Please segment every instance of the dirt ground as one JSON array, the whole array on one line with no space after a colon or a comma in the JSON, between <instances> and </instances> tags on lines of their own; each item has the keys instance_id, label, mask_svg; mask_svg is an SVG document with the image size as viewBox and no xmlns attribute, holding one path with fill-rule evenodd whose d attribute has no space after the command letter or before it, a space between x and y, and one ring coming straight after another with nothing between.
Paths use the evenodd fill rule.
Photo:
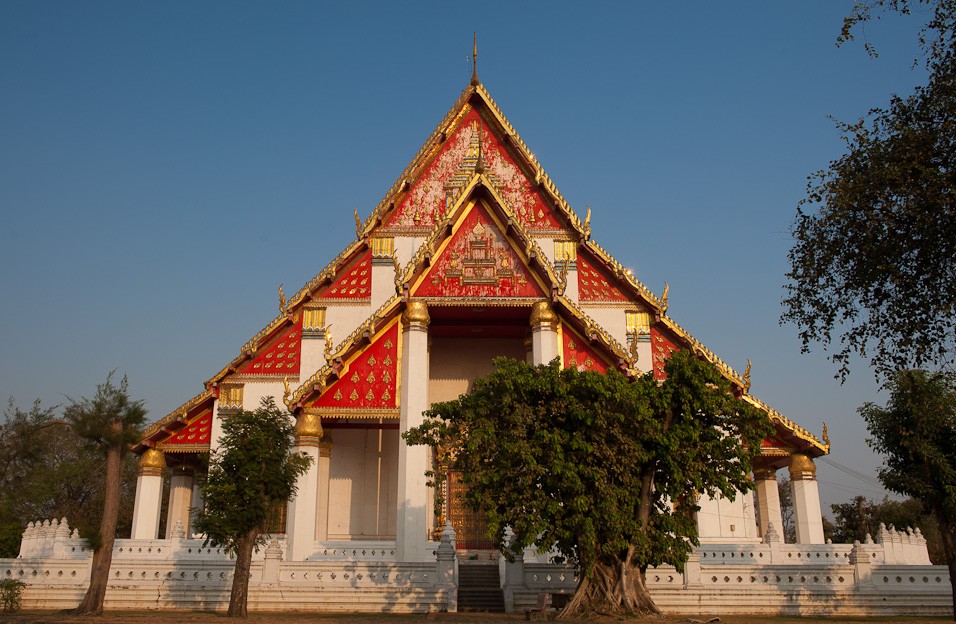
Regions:
<instances>
[{"instance_id":1,"label":"dirt ground","mask_svg":"<svg viewBox=\"0 0 956 624\"><path fill-rule=\"evenodd\" d=\"M296 624L346 624L352 622L369 622L373 624L426 624L431 622L449 624L511 624L525 620L525 615L467 613L455 614L441 613L424 615L334 614L272 613L250 613L246 623L251 624L270 624L278 622ZM198 612L153 612L109 612L100 617L78 617L52 612L23 612L15 614L0 614L0 623L27 624L227 624L230 620L220 613ZM899 622L909 624L937 624L952 622L953 618L828 618L772 617L738 615L719 617L718 624L806 624L823 623L846 624L869 624L873 622ZM671 616L662 618L634 618L623 620L600 619L577 621L563 621L571 624L594 623L602 624L619 621L634 624L694 624L712 621L708 616Z\"/></svg>"}]
</instances>

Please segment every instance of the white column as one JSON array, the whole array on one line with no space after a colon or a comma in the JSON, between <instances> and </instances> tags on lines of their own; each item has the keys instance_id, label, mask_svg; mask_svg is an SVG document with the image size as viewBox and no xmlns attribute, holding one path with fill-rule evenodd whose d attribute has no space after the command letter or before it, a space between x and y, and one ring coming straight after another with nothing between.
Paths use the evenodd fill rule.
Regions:
<instances>
[{"instance_id":1,"label":"white column","mask_svg":"<svg viewBox=\"0 0 956 624\"><path fill-rule=\"evenodd\" d=\"M194 476L190 506L192 517L196 513L204 508L204 498L198 482L195 475ZM190 526L189 530L186 534L187 538L198 537L202 535L196 532L190 521Z\"/></svg>"},{"instance_id":2,"label":"white column","mask_svg":"<svg viewBox=\"0 0 956 624\"><path fill-rule=\"evenodd\" d=\"M428 447L423 445L410 446L400 438L398 460L398 502L396 530L397 561L407 562L427 560L426 555L429 504L425 473L428 468ZM403 346L400 397L400 432L403 433L423 423L423 413L431 405L428 396L429 371L428 336L429 315L426 304L420 301L410 301L402 315L403 329Z\"/></svg>"},{"instance_id":3,"label":"white column","mask_svg":"<svg viewBox=\"0 0 956 624\"><path fill-rule=\"evenodd\" d=\"M298 477L296 495L288 504L287 541L287 559L291 561L304 561L313 553L314 549L319 471L319 446L323 432L320 416L316 413L305 410L297 415L295 452L303 453L311 458L312 462L306 472Z\"/></svg>"},{"instance_id":4,"label":"white column","mask_svg":"<svg viewBox=\"0 0 956 624\"><path fill-rule=\"evenodd\" d=\"M534 365L546 364L558 356L559 351L557 327L558 319L548 301L540 301L533 304L530 320L532 328L532 361Z\"/></svg>"},{"instance_id":5,"label":"white column","mask_svg":"<svg viewBox=\"0 0 956 624\"><path fill-rule=\"evenodd\" d=\"M319 445L318 472L317 513L315 528L315 539L321 541L328 540L329 512L330 461L333 444L330 433L326 431Z\"/></svg>"},{"instance_id":6,"label":"white column","mask_svg":"<svg viewBox=\"0 0 956 624\"><path fill-rule=\"evenodd\" d=\"M825 543L822 522L822 517L818 486L815 475L816 469L812 459L804 454L792 454L789 469L791 481L793 502L794 518L796 529L797 543L806 544L821 544Z\"/></svg>"},{"instance_id":7,"label":"white column","mask_svg":"<svg viewBox=\"0 0 956 624\"><path fill-rule=\"evenodd\" d=\"M754 468L754 476L756 483L756 490L758 502L759 527L759 534L762 540L766 535L771 523L779 535L783 535L783 528L782 515L779 497L779 491L775 468L765 468Z\"/></svg>"},{"instance_id":8,"label":"white column","mask_svg":"<svg viewBox=\"0 0 956 624\"><path fill-rule=\"evenodd\" d=\"M158 533L162 500L163 480L162 474L165 467L165 460L163 452L155 449L149 449L140 457L135 497L131 535L131 539L157 539Z\"/></svg>"},{"instance_id":9,"label":"white column","mask_svg":"<svg viewBox=\"0 0 956 624\"><path fill-rule=\"evenodd\" d=\"M172 537L178 520L181 524L184 536L189 536L190 516L189 508L192 501L193 479L193 471L191 467L181 465L174 468L170 481L169 502L167 511L166 538Z\"/></svg>"}]
</instances>

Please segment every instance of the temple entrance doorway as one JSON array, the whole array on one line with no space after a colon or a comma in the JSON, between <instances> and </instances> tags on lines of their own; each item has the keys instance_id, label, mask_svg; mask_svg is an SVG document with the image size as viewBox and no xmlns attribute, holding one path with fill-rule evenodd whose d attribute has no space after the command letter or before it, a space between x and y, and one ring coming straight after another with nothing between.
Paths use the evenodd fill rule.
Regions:
<instances>
[{"instance_id":1,"label":"temple entrance doorway","mask_svg":"<svg viewBox=\"0 0 956 624\"><path fill-rule=\"evenodd\" d=\"M530 307L432 306L428 308L432 319L429 330L430 346L430 373L429 396L433 403L453 400L469 391L475 379L492 372L494 359L503 356L525 361L529 359L530 337ZM438 533L447 517L456 532L458 549L469 551L494 551L493 541L486 533L485 516L470 509L464 499L467 488L459 471L448 471L443 509L436 509L436 528Z\"/></svg>"}]
</instances>

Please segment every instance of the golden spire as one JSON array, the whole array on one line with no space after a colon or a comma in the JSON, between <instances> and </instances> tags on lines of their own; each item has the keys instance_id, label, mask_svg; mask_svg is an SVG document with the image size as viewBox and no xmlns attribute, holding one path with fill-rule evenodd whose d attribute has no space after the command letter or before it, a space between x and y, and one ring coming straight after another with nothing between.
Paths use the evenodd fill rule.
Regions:
<instances>
[{"instance_id":1,"label":"golden spire","mask_svg":"<svg viewBox=\"0 0 956 624\"><path fill-rule=\"evenodd\" d=\"M751 386L751 370L752 366L751 361L748 357L746 368L744 374L744 392L748 394Z\"/></svg>"},{"instance_id":2,"label":"golden spire","mask_svg":"<svg viewBox=\"0 0 956 624\"><path fill-rule=\"evenodd\" d=\"M668 307L669 285L666 281L661 299L661 309L662 313L666 313Z\"/></svg>"},{"instance_id":3,"label":"golden spire","mask_svg":"<svg viewBox=\"0 0 956 624\"><path fill-rule=\"evenodd\" d=\"M283 287L284 283L280 283L278 288L279 304L279 309L280 313L284 313L287 306L287 302Z\"/></svg>"},{"instance_id":4,"label":"golden spire","mask_svg":"<svg viewBox=\"0 0 956 624\"><path fill-rule=\"evenodd\" d=\"M829 447L831 443L829 438L827 425L825 421L823 423L822 441Z\"/></svg>"},{"instance_id":5,"label":"golden spire","mask_svg":"<svg viewBox=\"0 0 956 624\"><path fill-rule=\"evenodd\" d=\"M591 219L591 208L588 204L587 209L583 228L586 239L590 238L591 231L591 227L590 223Z\"/></svg>"},{"instance_id":6,"label":"golden spire","mask_svg":"<svg viewBox=\"0 0 956 624\"><path fill-rule=\"evenodd\" d=\"M473 63L473 72L471 80L471 86L478 86L480 82L477 71L477 60L478 56L477 47L477 36L475 31L473 34L473 53L472 57Z\"/></svg>"}]
</instances>

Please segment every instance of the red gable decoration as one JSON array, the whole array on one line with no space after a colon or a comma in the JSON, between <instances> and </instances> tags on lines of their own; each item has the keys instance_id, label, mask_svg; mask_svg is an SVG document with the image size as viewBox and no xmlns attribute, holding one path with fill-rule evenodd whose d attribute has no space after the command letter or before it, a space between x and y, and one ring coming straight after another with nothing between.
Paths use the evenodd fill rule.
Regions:
<instances>
[{"instance_id":1,"label":"red gable decoration","mask_svg":"<svg viewBox=\"0 0 956 624\"><path fill-rule=\"evenodd\" d=\"M349 360L340 378L329 387L308 407L356 409L388 409L397 407L397 384L399 353L398 321L397 317L369 346Z\"/></svg>"},{"instance_id":2,"label":"red gable decoration","mask_svg":"<svg viewBox=\"0 0 956 624\"><path fill-rule=\"evenodd\" d=\"M371 296L371 266L372 252L369 250L341 271L334 281L327 287L316 293L316 297L322 299L334 299L338 300L347 299L369 300Z\"/></svg>"},{"instance_id":3,"label":"red gable decoration","mask_svg":"<svg viewBox=\"0 0 956 624\"><path fill-rule=\"evenodd\" d=\"M417 297L441 296L448 297L477 298L493 297L542 298L544 293L499 228L481 205L475 204L461 221L454 233L412 294Z\"/></svg>"},{"instance_id":4,"label":"red gable decoration","mask_svg":"<svg viewBox=\"0 0 956 624\"><path fill-rule=\"evenodd\" d=\"M604 373L609 369L607 361L594 350L587 342L567 326L563 325L562 337L563 347L563 360L566 368L576 367L580 371L589 370Z\"/></svg>"},{"instance_id":5,"label":"red gable decoration","mask_svg":"<svg viewBox=\"0 0 956 624\"><path fill-rule=\"evenodd\" d=\"M476 109L472 108L461 117L457 126L384 224L385 228L396 229L430 230L443 216L472 176L479 153L479 140L487 174L517 220L531 230L554 230L560 227L551 207L543 200L535 185L516 162L485 120Z\"/></svg>"},{"instance_id":6,"label":"red gable decoration","mask_svg":"<svg viewBox=\"0 0 956 624\"><path fill-rule=\"evenodd\" d=\"M207 408L191 419L185 427L164 441L160 445L163 450L170 452L196 450L196 446L208 449L210 440L212 413L211 408Z\"/></svg>"},{"instance_id":7,"label":"red gable decoration","mask_svg":"<svg viewBox=\"0 0 956 624\"><path fill-rule=\"evenodd\" d=\"M579 297L581 301L622 302L631 301L613 282L608 273L584 254L579 254L577 258L577 268Z\"/></svg>"},{"instance_id":8,"label":"red gable decoration","mask_svg":"<svg viewBox=\"0 0 956 624\"><path fill-rule=\"evenodd\" d=\"M650 331L652 350L652 354L654 378L657 380L664 380L667 376L664 368L667 359L673 353L680 349L673 340L667 335L661 332L656 325L651 327Z\"/></svg>"},{"instance_id":9,"label":"red gable decoration","mask_svg":"<svg viewBox=\"0 0 956 624\"><path fill-rule=\"evenodd\" d=\"M300 369L301 329L301 317L296 313L296 321L291 327L281 332L279 336L256 354L254 358L237 372L241 375L266 375L298 377Z\"/></svg>"}]
</instances>

